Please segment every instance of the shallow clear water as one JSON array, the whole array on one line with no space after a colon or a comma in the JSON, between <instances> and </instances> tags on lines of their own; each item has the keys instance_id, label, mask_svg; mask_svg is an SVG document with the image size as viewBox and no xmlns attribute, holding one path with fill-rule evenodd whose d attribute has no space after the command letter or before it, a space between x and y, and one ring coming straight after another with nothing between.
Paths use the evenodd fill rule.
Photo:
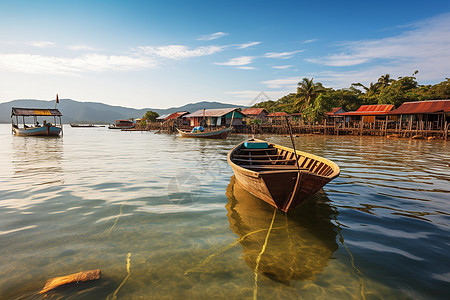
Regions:
<instances>
[{"instance_id":1,"label":"shallow clear water","mask_svg":"<svg viewBox=\"0 0 450 300\"><path fill-rule=\"evenodd\" d=\"M301 136L296 138L296 148L333 160L341 167L341 176L328 184L311 201L286 215L277 211L264 253L259 260L256 281L254 271L274 213L274 209L247 193L235 180L226 159L226 153L246 136L234 135L226 140L196 140L161 134L117 131L104 128L64 128L63 138L14 137L10 133L10 125L2 124L0 130L0 299L7 299L193 299L242 298L279 299L446 299L450 284L450 229L450 144L445 141L395 140L378 137L330 136ZM102 280L66 286L47 293L46 297L37 294L48 279L91 269L102 269ZM289 146L290 138L282 136L260 136L270 141ZM128 254L130 274L126 273Z\"/></svg>"}]
</instances>

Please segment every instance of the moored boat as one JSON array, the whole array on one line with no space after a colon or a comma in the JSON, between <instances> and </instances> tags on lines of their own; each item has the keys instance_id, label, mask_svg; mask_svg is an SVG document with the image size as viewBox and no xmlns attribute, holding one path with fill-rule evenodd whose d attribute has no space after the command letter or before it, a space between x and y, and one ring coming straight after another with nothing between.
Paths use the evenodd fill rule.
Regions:
<instances>
[{"instance_id":1,"label":"moored boat","mask_svg":"<svg viewBox=\"0 0 450 300\"><path fill-rule=\"evenodd\" d=\"M58 109L19 108L13 107L11 114L12 130L15 135L20 136L59 136L62 132L62 123L61 119L62 115ZM42 124L38 121L42 120ZM53 119L53 123L49 122ZM31 123L29 118L32 118Z\"/></svg>"},{"instance_id":2,"label":"moored boat","mask_svg":"<svg viewBox=\"0 0 450 300\"><path fill-rule=\"evenodd\" d=\"M113 125L108 126L109 129L130 129L135 127L135 125L132 121L128 120L116 120L116 123Z\"/></svg>"},{"instance_id":3,"label":"moored boat","mask_svg":"<svg viewBox=\"0 0 450 300\"><path fill-rule=\"evenodd\" d=\"M87 128L98 127L93 124L80 124L70 123L71 128L72 127L81 128Z\"/></svg>"},{"instance_id":4,"label":"moored boat","mask_svg":"<svg viewBox=\"0 0 450 300\"><path fill-rule=\"evenodd\" d=\"M226 139L228 135L228 134L232 129L232 127L226 127L228 128L217 129L219 130L205 131L189 132L183 131L177 128L177 130L180 134L182 137L199 138L203 138L222 139Z\"/></svg>"},{"instance_id":5,"label":"moored boat","mask_svg":"<svg viewBox=\"0 0 450 300\"><path fill-rule=\"evenodd\" d=\"M264 141L255 139L250 139L241 143L228 152L227 160L233 170L237 180L245 189L257 197L270 204L280 210L286 212L294 208L303 203L323 187L327 183L338 176L340 172L339 167L333 162L324 158L296 150L297 156L292 149Z\"/></svg>"}]
</instances>

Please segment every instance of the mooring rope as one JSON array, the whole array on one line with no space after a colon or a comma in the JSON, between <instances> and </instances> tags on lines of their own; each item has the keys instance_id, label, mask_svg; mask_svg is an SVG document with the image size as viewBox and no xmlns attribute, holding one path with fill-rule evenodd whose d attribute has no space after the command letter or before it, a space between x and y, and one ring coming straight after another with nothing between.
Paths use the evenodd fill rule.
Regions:
<instances>
[{"instance_id":1,"label":"mooring rope","mask_svg":"<svg viewBox=\"0 0 450 300\"><path fill-rule=\"evenodd\" d=\"M268 230L263 246L256 260L256 264L254 272L254 282L253 299L256 300L257 298L257 294L258 284L257 286L258 280L258 270L260 261L262 256L265 251L272 228L275 218L277 210L278 209L274 209L274 212L271 223Z\"/></svg>"},{"instance_id":2,"label":"mooring rope","mask_svg":"<svg viewBox=\"0 0 450 300\"><path fill-rule=\"evenodd\" d=\"M184 275L188 275L188 274L196 271L197 270L201 270L201 268L209 262L216 256L221 254L227 250L233 247L249 236L260 232L266 231L269 229L260 229L255 231L248 233L241 237L237 239L233 242L224 247L220 250L212 254L203 260L198 264L184 273ZM276 228L272 228L272 230L283 229L285 228L283 227L274 227Z\"/></svg>"},{"instance_id":3,"label":"mooring rope","mask_svg":"<svg viewBox=\"0 0 450 300\"><path fill-rule=\"evenodd\" d=\"M348 246L345 244L343 236L341 232L339 227L338 230L339 240L341 243L345 248L351 259L351 263L354 273L355 276L359 279L360 291L361 298L364 300L366 299L365 294L365 285L363 277L363 273L357 268L355 264L355 260ZM337 224L342 226L343 225L339 223L336 218L334 219Z\"/></svg>"},{"instance_id":4,"label":"mooring rope","mask_svg":"<svg viewBox=\"0 0 450 300\"><path fill-rule=\"evenodd\" d=\"M116 218L114 223L110 229L109 230L108 234L112 234L111 233L113 229L116 225L118 221L118 220L122 214L124 212L122 211L124 204L128 201L126 200L125 200L120 207L119 214Z\"/></svg>"},{"instance_id":5,"label":"mooring rope","mask_svg":"<svg viewBox=\"0 0 450 300\"><path fill-rule=\"evenodd\" d=\"M130 276L131 275L130 270L130 261L131 253L128 253L126 261L127 261L127 275L125 278L112 295L109 295L107 298L107 300L113 300L117 299L117 295L122 286L123 286Z\"/></svg>"}]
</instances>

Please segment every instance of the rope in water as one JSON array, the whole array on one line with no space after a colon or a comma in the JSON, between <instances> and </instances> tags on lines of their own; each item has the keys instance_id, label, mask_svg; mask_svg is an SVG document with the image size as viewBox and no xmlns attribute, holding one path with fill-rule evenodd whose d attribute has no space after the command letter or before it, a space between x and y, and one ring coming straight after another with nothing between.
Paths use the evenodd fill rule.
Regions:
<instances>
[{"instance_id":1,"label":"rope in water","mask_svg":"<svg viewBox=\"0 0 450 300\"><path fill-rule=\"evenodd\" d=\"M126 261L127 261L127 273L128 273L126 277L125 278L112 295L109 295L107 298L107 300L113 300L117 299L117 295L122 286L123 286L130 276L131 275L130 270L130 261L131 253L128 253Z\"/></svg>"},{"instance_id":2,"label":"rope in water","mask_svg":"<svg viewBox=\"0 0 450 300\"><path fill-rule=\"evenodd\" d=\"M360 291L361 298L364 300L366 299L365 294L365 285L363 277L363 273L357 268L355 264L355 260L348 246L345 244L343 236L339 228L338 230L339 240L341 243L345 248L351 259L351 264L354 271L354 275L359 279ZM337 224L342 226L343 225L338 222L335 218L335 221Z\"/></svg>"},{"instance_id":3,"label":"rope in water","mask_svg":"<svg viewBox=\"0 0 450 300\"><path fill-rule=\"evenodd\" d=\"M126 202L126 200L125 200L120 207L119 214L115 220L114 224L112 226L109 230L108 234L112 234L111 233L113 229L116 225L118 221L118 220L122 214L123 212L122 210L124 205Z\"/></svg>"},{"instance_id":4,"label":"rope in water","mask_svg":"<svg viewBox=\"0 0 450 300\"><path fill-rule=\"evenodd\" d=\"M237 239L233 242L224 247L220 250L212 254L203 260L198 264L184 273L184 275L188 275L190 273L197 272L195 271L200 271L202 267L212 260L214 257L221 254L227 250L233 247L242 241L249 236L260 232L266 231L269 229L261 229L248 233L241 237ZM275 227L271 230L283 229L286 227Z\"/></svg>"},{"instance_id":5,"label":"rope in water","mask_svg":"<svg viewBox=\"0 0 450 300\"><path fill-rule=\"evenodd\" d=\"M268 242L269 236L271 232L275 218L277 210L275 208L271 223L268 230L263 246L256 260L256 264L254 272L255 277L254 278L254 282L253 299L255 300L257 299L257 295L258 285L257 286L258 280L258 270L260 261L263 254L264 253Z\"/></svg>"}]
</instances>

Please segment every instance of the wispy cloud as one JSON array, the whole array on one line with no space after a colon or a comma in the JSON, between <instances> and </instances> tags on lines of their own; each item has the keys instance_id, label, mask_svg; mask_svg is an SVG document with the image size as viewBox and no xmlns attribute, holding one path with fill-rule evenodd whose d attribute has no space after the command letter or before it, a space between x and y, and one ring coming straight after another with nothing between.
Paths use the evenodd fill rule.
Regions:
<instances>
[{"instance_id":1,"label":"wispy cloud","mask_svg":"<svg viewBox=\"0 0 450 300\"><path fill-rule=\"evenodd\" d=\"M247 66L242 66L238 67L238 69L249 70L255 70L256 68L255 67Z\"/></svg>"},{"instance_id":2,"label":"wispy cloud","mask_svg":"<svg viewBox=\"0 0 450 300\"><path fill-rule=\"evenodd\" d=\"M261 91L253 90L245 90L243 91L233 91L227 92L224 94L231 95L234 97L239 99L238 101L242 104L248 106L250 106L256 103L267 100L264 96L268 97L272 100L276 100L288 94L293 91L284 90L268 91L264 91L264 95L262 98L261 93Z\"/></svg>"},{"instance_id":3,"label":"wispy cloud","mask_svg":"<svg viewBox=\"0 0 450 300\"><path fill-rule=\"evenodd\" d=\"M53 47L56 45L54 42L44 41L37 41L35 42L31 42L30 44L31 46L40 48Z\"/></svg>"},{"instance_id":4,"label":"wispy cloud","mask_svg":"<svg viewBox=\"0 0 450 300\"><path fill-rule=\"evenodd\" d=\"M71 74L83 72L94 71L99 72L112 70L119 71L125 71L138 70L156 66L156 61L148 57L114 56L93 54L73 58L47 56L26 54L4 54L0 56L0 69L25 73L44 74Z\"/></svg>"},{"instance_id":5,"label":"wispy cloud","mask_svg":"<svg viewBox=\"0 0 450 300\"><path fill-rule=\"evenodd\" d=\"M318 39L308 39L310 40L306 40L302 43L306 44L311 43L318 41Z\"/></svg>"},{"instance_id":6,"label":"wispy cloud","mask_svg":"<svg viewBox=\"0 0 450 300\"><path fill-rule=\"evenodd\" d=\"M282 66L272 66L272 68L277 69L287 69L293 66L294 65L284 65Z\"/></svg>"},{"instance_id":7,"label":"wispy cloud","mask_svg":"<svg viewBox=\"0 0 450 300\"><path fill-rule=\"evenodd\" d=\"M418 78L429 81L446 78L450 69L450 12L431 19L425 20L406 27L404 32L395 36L379 39L355 41L341 44L338 53L332 54L328 56L309 59L306 61L331 67L344 67L353 66L353 71L344 70L323 72L318 74L317 79L326 80L334 85L341 84L346 87L356 80L360 82L368 82L376 80L382 74L389 73L392 77L409 75L415 70L419 70Z\"/></svg>"},{"instance_id":8,"label":"wispy cloud","mask_svg":"<svg viewBox=\"0 0 450 300\"><path fill-rule=\"evenodd\" d=\"M241 44L236 47L239 49L243 49L253 46L261 44L261 42L251 42L247 43Z\"/></svg>"},{"instance_id":9,"label":"wispy cloud","mask_svg":"<svg viewBox=\"0 0 450 300\"><path fill-rule=\"evenodd\" d=\"M220 38L221 37L228 35L227 33L223 32L217 32L212 34L206 35L204 35L198 38L197 40L206 41L208 41Z\"/></svg>"},{"instance_id":10,"label":"wispy cloud","mask_svg":"<svg viewBox=\"0 0 450 300\"><path fill-rule=\"evenodd\" d=\"M269 52L264 55L265 57L269 58L286 59L293 57L296 53L302 52L305 50L296 50L298 51L286 52Z\"/></svg>"},{"instance_id":11,"label":"wispy cloud","mask_svg":"<svg viewBox=\"0 0 450 300\"><path fill-rule=\"evenodd\" d=\"M445 14L436 18L423 22L419 23L416 29L406 31L399 35L382 39L357 41L345 43L339 53L315 59L309 59L308 61L331 66L352 66L377 61L407 63L419 63L425 65L435 60L435 58L440 57L442 63L448 62L450 66L450 33L450 14Z\"/></svg>"},{"instance_id":12,"label":"wispy cloud","mask_svg":"<svg viewBox=\"0 0 450 300\"><path fill-rule=\"evenodd\" d=\"M69 50L74 51L92 51L96 50L96 49L87 45L71 45L67 47Z\"/></svg>"},{"instance_id":13,"label":"wispy cloud","mask_svg":"<svg viewBox=\"0 0 450 300\"><path fill-rule=\"evenodd\" d=\"M0 70L4 70L28 73L43 74L78 74L82 72L124 71L140 70L153 68L163 63L164 59L178 60L209 55L222 51L223 47L217 46L212 46L193 48L181 45L166 45L168 46L152 47L151 46L134 48L130 53L123 55L110 55L93 53L75 57L71 55L61 56L55 56L31 54L0 54ZM95 50L93 48L85 45L73 45L66 48L74 51L78 51L82 50L89 51ZM45 45L45 42L40 45Z\"/></svg>"},{"instance_id":14,"label":"wispy cloud","mask_svg":"<svg viewBox=\"0 0 450 300\"><path fill-rule=\"evenodd\" d=\"M223 50L223 47L219 46L212 46L200 47L192 49L186 46L182 45L169 45L167 46L153 47L147 46L149 47L138 47L142 52L147 55L156 56L169 59L178 60L192 57L196 57L210 55Z\"/></svg>"},{"instance_id":15,"label":"wispy cloud","mask_svg":"<svg viewBox=\"0 0 450 300\"><path fill-rule=\"evenodd\" d=\"M249 56L243 56L239 57L233 58L226 62L220 63L215 63L216 65L235 66L241 66L251 64L254 58L255 57Z\"/></svg>"},{"instance_id":16,"label":"wispy cloud","mask_svg":"<svg viewBox=\"0 0 450 300\"><path fill-rule=\"evenodd\" d=\"M291 90L297 86L298 82L299 82L305 77L287 77L289 78L285 78L270 80L265 81L261 82L266 85L267 85L268 88L276 89L280 89L280 88L284 89Z\"/></svg>"}]
</instances>

